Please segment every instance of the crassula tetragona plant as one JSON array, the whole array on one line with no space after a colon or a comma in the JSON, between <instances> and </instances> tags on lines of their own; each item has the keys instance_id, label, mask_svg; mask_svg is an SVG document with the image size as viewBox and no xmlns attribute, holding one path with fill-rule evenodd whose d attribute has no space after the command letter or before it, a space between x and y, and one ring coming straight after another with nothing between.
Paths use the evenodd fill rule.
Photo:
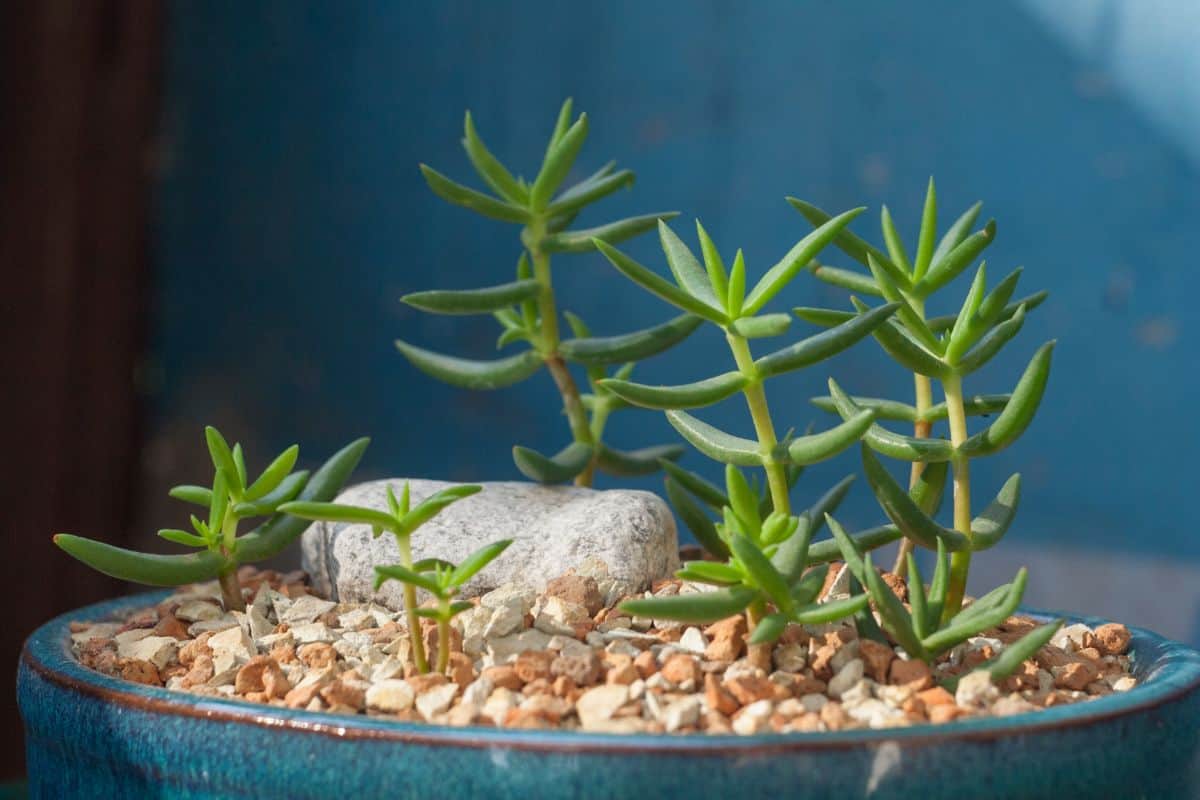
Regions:
<instances>
[{"instance_id":1,"label":"crassula tetragona plant","mask_svg":"<svg viewBox=\"0 0 1200 800\"><path fill-rule=\"evenodd\" d=\"M420 371L461 388L484 390L503 388L525 380L545 367L557 387L571 437L569 445L550 457L523 446L513 447L514 463L527 478L547 484L572 480L580 486L592 486L597 469L617 476L654 473L661 458L678 458L683 448L666 444L627 453L603 442L609 415L626 405L597 384L615 364L621 377L628 377L635 362L671 348L698 327L702 320L687 313L650 328L620 335L595 337L581 318L567 311L564 316L573 336L565 339L561 332L559 302L552 284L552 256L591 251L597 236L608 242L620 242L652 229L659 220L673 218L676 212L660 212L620 220L585 229L570 229L578 214L591 204L634 183L634 174L610 162L583 180L563 188L589 132L586 113L573 120L571 99L563 104L538 173L531 182L513 174L483 145L468 111L465 119L463 145L469 160L492 194L464 187L424 164L420 168L430 188L442 199L490 218L519 225L521 250L514 281L478 289L422 291L404 296L404 303L437 315L491 314L502 327L497 347L521 343L524 348L515 355L493 360L473 360L439 354L403 341L395 342L401 353ZM592 393L581 392L570 364L583 367Z\"/></svg>"}]
</instances>

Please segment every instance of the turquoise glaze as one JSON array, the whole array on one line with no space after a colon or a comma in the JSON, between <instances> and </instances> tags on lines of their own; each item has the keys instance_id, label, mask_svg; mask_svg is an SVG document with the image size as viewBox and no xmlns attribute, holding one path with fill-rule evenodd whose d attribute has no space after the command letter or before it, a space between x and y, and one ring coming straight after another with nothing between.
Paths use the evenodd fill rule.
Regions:
<instances>
[{"instance_id":1,"label":"turquoise glaze","mask_svg":"<svg viewBox=\"0 0 1200 800\"><path fill-rule=\"evenodd\" d=\"M30 794L35 798L221 798L510 798L520 800L551 798L807 798L1057 798L1200 798L1200 652L1138 628L1132 632L1137 675L1144 684L1127 693L1025 715L883 731L737 737L610 735L425 726L365 717L324 714L198 697L122 682L81 667L69 652L68 624L71 619L103 619L121 611L153 605L164 595L156 592L93 605L46 623L29 638L21 658L17 695L25 722Z\"/></svg>"}]
</instances>

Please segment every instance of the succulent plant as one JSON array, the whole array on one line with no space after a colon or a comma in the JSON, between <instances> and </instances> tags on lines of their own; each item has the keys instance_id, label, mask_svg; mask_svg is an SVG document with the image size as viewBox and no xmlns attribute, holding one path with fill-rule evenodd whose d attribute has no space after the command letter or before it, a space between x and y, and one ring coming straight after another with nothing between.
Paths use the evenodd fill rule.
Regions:
<instances>
[{"instance_id":1,"label":"succulent plant","mask_svg":"<svg viewBox=\"0 0 1200 800\"><path fill-rule=\"evenodd\" d=\"M659 220L676 216L672 211L629 218L586 229L568 230L583 208L635 182L633 173L610 162L580 182L559 191L576 160L588 132L588 117L583 113L573 122L570 98L562 106L540 170L532 183L513 175L485 146L467 112L463 145L473 167L494 194L488 194L460 185L424 164L420 167L430 188L442 199L488 217L522 226L520 240L524 249L518 260L515 281L479 289L424 291L407 295L402 300L417 309L440 314L492 314L502 328L497 347L524 342L528 347L515 355L493 360L472 360L437 354L403 341L395 342L402 354L418 369L440 380L463 388L485 390L507 387L528 378L545 366L556 384L571 433L571 443L550 457L525 447L514 447L513 455L517 468L530 479L548 484L574 479L577 485L591 486L597 469L616 475L650 474L658 469L659 458L678 458L683 448L669 444L626 453L603 442L608 415L626 405L596 385L613 365L620 365L618 375L627 377L635 362L663 351L685 339L702 321L687 313L647 329L614 336L594 336L579 317L565 313L574 338L562 340L557 299L552 283L551 256L562 253L579 253L594 250L594 236L616 243L651 230ZM582 394L568 364L584 366L593 393Z\"/></svg>"},{"instance_id":2,"label":"succulent plant","mask_svg":"<svg viewBox=\"0 0 1200 800\"><path fill-rule=\"evenodd\" d=\"M395 537L400 555L400 564L376 567L376 590L387 579L396 579L404 583L404 600L414 664L419 672L426 673L430 668L419 626L419 617L434 618L438 624L438 672L445 672L449 653L449 623L454 616L471 605L453 600L462 585L501 553L512 541L506 540L488 545L471 555L458 567L440 559L425 559L413 562L411 536L422 525L451 504L482 491L480 485L460 485L437 491L412 508L407 481L398 499L391 487L387 487L388 511L326 502L291 502L280 507L283 512L305 519L369 525L377 538L386 530ZM436 608L422 608L417 605L416 588L428 590L438 602Z\"/></svg>"},{"instance_id":3,"label":"succulent plant","mask_svg":"<svg viewBox=\"0 0 1200 800\"><path fill-rule=\"evenodd\" d=\"M970 461L1005 449L1024 432L1037 410L1048 378L1054 341L1046 342L1034 354L1011 395L967 396L962 380L987 364L1021 329L1027 310L1043 302L1044 292L1010 303L1022 270L1018 268L987 292L986 262L981 263L957 315L927 319L925 301L964 272L995 237L995 221L968 235L980 209L977 204L959 217L936 245L937 205L934 184L930 180L915 257L909 258L886 206L881 212L886 254L843 229L834 241L844 252L868 266L869 274L817 265L812 268L817 277L860 293L879 296L899 305L895 317L872 332L889 356L915 375L916 405L850 396L831 380L829 397L817 398L817 404L851 420L869 408L881 418L913 423L914 436L895 433L875 423L865 430L863 456L866 476L883 510L906 537L896 569L902 568L913 543L935 550L939 541L952 555L942 621L950 620L962 605L972 553L994 546L1012 523L1020 495L1020 474L1014 474L1005 483L994 501L973 520L971 510ZM917 506L870 451L913 463L910 484L932 463L949 462L953 475L953 528L945 528ZM794 310L801 317L820 324L841 325L872 312L854 296L855 312L803 308ZM809 204L789 199L821 231L829 215ZM989 426L970 436L967 415L998 414ZM931 436L932 423L944 417L948 421L949 439ZM942 385L945 403L932 405L932 379Z\"/></svg>"},{"instance_id":4,"label":"succulent plant","mask_svg":"<svg viewBox=\"0 0 1200 800\"><path fill-rule=\"evenodd\" d=\"M176 555L145 554L62 532L52 539L64 551L93 568L118 579L155 586L175 586L217 578L226 610L244 610L245 606L236 574L239 565L271 558L292 543L305 529L308 523L281 510L281 506L291 500L322 501L333 499L358 463L370 440L358 439L336 453L310 477L307 471L292 472L300 450L294 445L281 452L253 482L249 481L241 445L230 446L216 428L206 427L206 441L215 472L210 488L188 484L171 488L170 497L209 509L206 520L191 515L192 532L179 529L161 529L157 535L174 543L202 549L199 553ZM266 517L263 523L241 536L237 529L243 520Z\"/></svg>"}]
</instances>

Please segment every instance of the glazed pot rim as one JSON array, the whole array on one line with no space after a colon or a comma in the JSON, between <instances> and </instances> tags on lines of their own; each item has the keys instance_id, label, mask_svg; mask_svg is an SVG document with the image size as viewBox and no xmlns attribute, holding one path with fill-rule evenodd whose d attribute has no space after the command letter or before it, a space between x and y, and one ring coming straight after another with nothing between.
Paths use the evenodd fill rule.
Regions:
<instances>
[{"instance_id":1,"label":"glazed pot rim","mask_svg":"<svg viewBox=\"0 0 1200 800\"><path fill-rule=\"evenodd\" d=\"M941 725L925 724L896 728L804 733L766 733L749 736L723 735L617 734L572 731L507 729L477 726L455 727L392 720L387 718L290 709L238 700L201 696L133 683L93 671L78 662L71 651L69 625L72 620L108 620L121 612L154 606L170 592L157 592L132 595L91 605L58 616L35 630L24 644L20 666L65 689L144 711L317 734L341 739L385 741L433 746L480 748L508 748L554 752L622 752L697 753L714 750L752 752L841 749L899 741L906 745L935 744L941 741L988 739L1090 725L1155 707L1200 689L1200 652L1142 628L1130 627L1134 672L1140 683L1132 690L1082 702L1004 717L973 718ZM1022 609L1022 613L1043 619L1064 618L1068 624L1081 622L1093 627L1108 621L1097 617Z\"/></svg>"}]
</instances>

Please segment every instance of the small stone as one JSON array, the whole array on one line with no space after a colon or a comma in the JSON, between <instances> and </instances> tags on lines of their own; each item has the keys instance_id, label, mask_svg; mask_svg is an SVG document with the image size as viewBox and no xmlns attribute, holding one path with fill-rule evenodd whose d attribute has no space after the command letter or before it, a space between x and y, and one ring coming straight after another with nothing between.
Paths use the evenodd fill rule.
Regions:
<instances>
[{"instance_id":1,"label":"small stone","mask_svg":"<svg viewBox=\"0 0 1200 800\"><path fill-rule=\"evenodd\" d=\"M724 686L741 705L748 706L760 701L776 699L791 693L788 690L778 686L764 676L743 674L724 680Z\"/></svg>"},{"instance_id":2,"label":"small stone","mask_svg":"<svg viewBox=\"0 0 1200 800\"><path fill-rule=\"evenodd\" d=\"M464 688L462 692L462 703L482 707L495 688L491 680L485 677L480 677Z\"/></svg>"},{"instance_id":3,"label":"small stone","mask_svg":"<svg viewBox=\"0 0 1200 800\"><path fill-rule=\"evenodd\" d=\"M291 625L315 622L317 618L334 609L337 604L331 601L321 599L312 595L304 595L293 601L286 611L279 615L279 621Z\"/></svg>"},{"instance_id":4,"label":"small stone","mask_svg":"<svg viewBox=\"0 0 1200 800\"><path fill-rule=\"evenodd\" d=\"M324 669L333 665L337 659L337 653L331 645L326 643L310 643L300 647L297 652L299 660L311 669Z\"/></svg>"},{"instance_id":5,"label":"small stone","mask_svg":"<svg viewBox=\"0 0 1200 800\"><path fill-rule=\"evenodd\" d=\"M679 647L696 655L704 655L708 646L709 642L699 628L693 627L688 627L683 632L678 643Z\"/></svg>"},{"instance_id":6,"label":"small stone","mask_svg":"<svg viewBox=\"0 0 1200 800\"><path fill-rule=\"evenodd\" d=\"M582 694L576 702L576 710L583 730L592 730L598 728L605 722L611 719L616 710L626 703L629 697L628 687L618 684L608 684L589 689Z\"/></svg>"},{"instance_id":7,"label":"small stone","mask_svg":"<svg viewBox=\"0 0 1200 800\"><path fill-rule=\"evenodd\" d=\"M520 653L513 665L516 675L526 684L538 679L547 679L551 677L551 665L556 657L554 653L549 651L530 651Z\"/></svg>"},{"instance_id":8,"label":"small stone","mask_svg":"<svg viewBox=\"0 0 1200 800\"><path fill-rule=\"evenodd\" d=\"M812 713L819 712L830 700L823 694L813 693L801 695L798 700L806 712Z\"/></svg>"},{"instance_id":9,"label":"small stone","mask_svg":"<svg viewBox=\"0 0 1200 800\"><path fill-rule=\"evenodd\" d=\"M922 661L915 659L906 660L895 658L889 667L888 682L894 685L906 685L919 692L933 685L932 674L928 666Z\"/></svg>"},{"instance_id":10,"label":"small stone","mask_svg":"<svg viewBox=\"0 0 1200 800\"><path fill-rule=\"evenodd\" d=\"M554 659L550 666L550 673L555 676L564 676L570 678L577 687L590 686L599 680L601 673L601 665L597 656L589 648L586 654L570 655L563 654Z\"/></svg>"},{"instance_id":11,"label":"small stone","mask_svg":"<svg viewBox=\"0 0 1200 800\"><path fill-rule=\"evenodd\" d=\"M560 636L553 636L548 643L546 649L556 652L561 655L574 656L585 656L593 654L595 648L572 637Z\"/></svg>"},{"instance_id":12,"label":"small stone","mask_svg":"<svg viewBox=\"0 0 1200 800\"><path fill-rule=\"evenodd\" d=\"M636 667L631 660L619 666L611 668L606 675L606 682L620 684L629 685L641 677Z\"/></svg>"},{"instance_id":13,"label":"small stone","mask_svg":"<svg viewBox=\"0 0 1200 800\"><path fill-rule=\"evenodd\" d=\"M444 675L439 673L432 672L430 673L412 675L406 679L409 684L418 696L431 689L449 684L448 678Z\"/></svg>"},{"instance_id":14,"label":"small stone","mask_svg":"<svg viewBox=\"0 0 1200 800\"><path fill-rule=\"evenodd\" d=\"M843 706L849 716L873 729L892 727L900 721L905 719L904 712L889 706L880 700L869 698L856 704Z\"/></svg>"},{"instance_id":15,"label":"small stone","mask_svg":"<svg viewBox=\"0 0 1200 800\"><path fill-rule=\"evenodd\" d=\"M492 720L494 725L502 723L509 711L517 707L522 698L518 693L502 687L493 690L481 710L482 715Z\"/></svg>"},{"instance_id":16,"label":"small stone","mask_svg":"<svg viewBox=\"0 0 1200 800\"><path fill-rule=\"evenodd\" d=\"M413 707L415 699L415 693L407 681L400 679L388 679L373 684L366 692L365 699L368 708L388 713L397 713L409 710Z\"/></svg>"},{"instance_id":17,"label":"small stone","mask_svg":"<svg viewBox=\"0 0 1200 800\"><path fill-rule=\"evenodd\" d=\"M830 701L820 709L819 716L821 721L828 730L835 731L841 730L848 726L851 721L851 719L841 704L836 701Z\"/></svg>"},{"instance_id":18,"label":"small stone","mask_svg":"<svg viewBox=\"0 0 1200 800\"><path fill-rule=\"evenodd\" d=\"M352 680L344 676L333 681L321 689L320 695L333 711L355 713L364 709L366 704L365 695L370 686L366 682L359 680Z\"/></svg>"},{"instance_id":19,"label":"small stone","mask_svg":"<svg viewBox=\"0 0 1200 800\"><path fill-rule=\"evenodd\" d=\"M993 703L990 709L991 715L1003 717L1037 710L1037 707L1024 698L1020 693L1014 692L1000 698Z\"/></svg>"},{"instance_id":20,"label":"small stone","mask_svg":"<svg viewBox=\"0 0 1200 800\"><path fill-rule=\"evenodd\" d=\"M236 627L240 627L238 619L232 614L225 614L216 618L203 620L192 623L188 628L188 632L191 637L197 638L205 633L211 632L215 633Z\"/></svg>"},{"instance_id":21,"label":"small stone","mask_svg":"<svg viewBox=\"0 0 1200 800\"><path fill-rule=\"evenodd\" d=\"M415 702L416 709L426 721L432 721L435 716L444 712L448 709L459 689L457 684L448 682L442 685L433 687L417 695Z\"/></svg>"},{"instance_id":22,"label":"small stone","mask_svg":"<svg viewBox=\"0 0 1200 800\"><path fill-rule=\"evenodd\" d=\"M1065 626L1059 629L1050 640L1050 644L1070 652L1091 646L1094 636L1092 631L1087 625L1080 623Z\"/></svg>"},{"instance_id":23,"label":"small stone","mask_svg":"<svg viewBox=\"0 0 1200 800\"><path fill-rule=\"evenodd\" d=\"M878 683L887 683L890 665L895 658L895 653L892 648L885 644L868 639L862 639L859 644L859 657L863 660L865 674Z\"/></svg>"},{"instance_id":24,"label":"small stone","mask_svg":"<svg viewBox=\"0 0 1200 800\"><path fill-rule=\"evenodd\" d=\"M684 653L674 653L664 662L660 673L665 679L678 686L690 680L694 686L703 678L697 659L692 656Z\"/></svg>"},{"instance_id":25,"label":"small stone","mask_svg":"<svg viewBox=\"0 0 1200 800\"><path fill-rule=\"evenodd\" d=\"M797 673L801 672L806 665L807 648L803 645L797 644L788 644L776 647L773 653L773 662L776 669L781 671Z\"/></svg>"},{"instance_id":26,"label":"small stone","mask_svg":"<svg viewBox=\"0 0 1200 800\"><path fill-rule=\"evenodd\" d=\"M457 684L460 688L464 688L475 680L473 661L470 657L460 652L449 654L447 673L451 681Z\"/></svg>"},{"instance_id":27,"label":"small stone","mask_svg":"<svg viewBox=\"0 0 1200 800\"><path fill-rule=\"evenodd\" d=\"M586 608L589 615L594 615L604 606L604 598L600 591L596 579L590 576L574 574L567 574L552 580L546 585L545 595L556 596Z\"/></svg>"},{"instance_id":28,"label":"small stone","mask_svg":"<svg viewBox=\"0 0 1200 800\"><path fill-rule=\"evenodd\" d=\"M827 693L834 698L839 698L848 690L862 679L864 674L864 664L862 660L856 658L846 663L828 682Z\"/></svg>"},{"instance_id":29,"label":"small stone","mask_svg":"<svg viewBox=\"0 0 1200 800\"><path fill-rule=\"evenodd\" d=\"M1077 661L1061 667L1055 667L1051 671L1055 679L1055 686L1059 688L1080 691L1099 677L1099 670L1092 662L1084 661Z\"/></svg>"},{"instance_id":30,"label":"small stone","mask_svg":"<svg viewBox=\"0 0 1200 800\"><path fill-rule=\"evenodd\" d=\"M195 622L218 619L223 616L223 611L217 604L199 600L192 600L183 603L175 610L174 615L181 620L188 622Z\"/></svg>"},{"instance_id":31,"label":"small stone","mask_svg":"<svg viewBox=\"0 0 1200 800\"><path fill-rule=\"evenodd\" d=\"M178 641L172 636L156 636L152 635L143 637L133 641L118 641L117 653L119 657L146 661L152 663L158 671L162 669L176 656L178 648Z\"/></svg>"},{"instance_id":32,"label":"small stone","mask_svg":"<svg viewBox=\"0 0 1200 800\"><path fill-rule=\"evenodd\" d=\"M324 622L312 622L305 624L293 625L288 629L296 643L326 643L333 642L335 638Z\"/></svg>"},{"instance_id":33,"label":"small stone","mask_svg":"<svg viewBox=\"0 0 1200 800\"><path fill-rule=\"evenodd\" d=\"M634 658L633 663L639 674L642 679L647 679L654 674L658 672L658 665L654 654L648 650L642 652Z\"/></svg>"},{"instance_id":34,"label":"small stone","mask_svg":"<svg viewBox=\"0 0 1200 800\"><path fill-rule=\"evenodd\" d=\"M1094 632L1098 648L1103 655L1116 655L1123 654L1127 649L1132 636L1125 625L1114 623L1107 623L1097 627Z\"/></svg>"},{"instance_id":35,"label":"small stone","mask_svg":"<svg viewBox=\"0 0 1200 800\"><path fill-rule=\"evenodd\" d=\"M955 693L955 701L957 705L964 708L983 707L987 705L998 696L999 692L992 680L989 672L985 670L978 670L966 674L959 681Z\"/></svg>"},{"instance_id":36,"label":"small stone","mask_svg":"<svg viewBox=\"0 0 1200 800\"><path fill-rule=\"evenodd\" d=\"M712 673L705 675L704 681L705 703L710 710L715 710L727 716L733 714L740 706L738 700L726 689L722 685L716 675Z\"/></svg>"},{"instance_id":37,"label":"small stone","mask_svg":"<svg viewBox=\"0 0 1200 800\"><path fill-rule=\"evenodd\" d=\"M528 629L512 635L487 640L487 651L495 663L505 663L513 659L519 654L526 651L541 651L547 649L551 636L541 631L534 629Z\"/></svg>"},{"instance_id":38,"label":"small stone","mask_svg":"<svg viewBox=\"0 0 1200 800\"><path fill-rule=\"evenodd\" d=\"M231 656L238 664L245 663L257 654L257 648L253 641L241 627L234 627L216 633L207 642L214 655L214 662L219 661L222 655Z\"/></svg>"},{"instance_id":39,"label":"small stone","mask_svg":"<svg viewBox=\"0 0 1200 800\"><path fill-rule=\"evenodd\" d=\"M1126 692L1136 687L1137 683L1136 679L1130 676L1122 676L1116 680L1110 685L1114 692Z\"/></svg>"},{"instance_id":40,"label":"small stone","mask_svg":"<svg viewBox=\"0 0 1200 800\"><path fill-rule=\"evenodd\" d=\"M954 720L969 713L968 711L956 705L950 704L948 705L938 705L929 708L928 713L930 722L934 724L943 724Z\"/></svg>"},{"instance_id":41,"label":"small stone","mask_svg":"<svg viewBox=\"0 0 1200 800\"><path fill-rule=\"evenodd\" d=\"M487 667L481 672L481 679L486 679L492 682L495 686L510 690L520 690L525 683L517 674L514 666L506 664Z\"/></svg>"},{"instance_id":42,"label":"small stone","mask_svg":"<svg viewBox=\"0 0 1200 800\"><path fill-rule=\"evenodd\" d=\"M747 623L744 615L738 614L708 626L705 630L706 635L710 638L710 643L705 649L704 654L705 660L731 662L737 659L743 651L745 646L744 638L747 632Z\"/></svg>"},{"instance_id":43,"label":"small stone","mask_svg":"<svg viewBox=\"0 0 1200 800\"><path fill-rule=\"evenodd\" d=\"M674 732L684 728L696 725L700 718L701 702L699 696L690 695L671 703L664 711L662 722L667 732Z\"/></svg>"},{"instance_id":44,"label":"small stone","mask_svg":"<svg viewBox=\"0 0 1200 800\"><path fill-rule=\"evenodd\" d=\"M509 635L518 632L525 626L525 612L518 607L510 606L502 606L492 610L480 605L482 613L487 614L486 621L480 633L485 640Z\"/></svg>"},{"instance_id":45,"label":"small stone","mask_svg":"<svg viewBox=\"0 0 1200 800\"><path fill-rule=\"evenodd\" d=\"M119 676L124 680L148 685L161 686L162 682L158 669L153 663L142 659L122 658L117 661L116 668Z\"/></svg>"},{"instance_id":46,"label":"small stone","mask_svg":"<svg viewBox=\"0 0 1200 800\"><path fill-rule=\"evenodd\" d=\"M152 633L157 636L165 636L173 638L177 640L186 640L190 638L186 626L183 622L173 615L169 614L163 616L155 626Z\"/></svg>"},{"instance_id":47,"label":"small stone","mask_svg":"<svg viewBox=\"0 0 1200 800\"><path fill-rule=\"evenodd\" d=\"M938 705L951 705L955 704L955 696L951 694L942 686L937 686L918 692L915 695L928 709Z\"/></svg>"},{"instance_id":48,"label":"small stone","mask_svg":"<svg viewBox=\"0 0 1200 800\"><path fill-rule=\"evenodd\" d=\"M256 656L239 669L235 677L234 691L239 694L254 692L263 692L267 699L285 697L291 686L280 665L273 659L268 656Z\"/></svg>"},{"instance_id":49,"label":"small stone","mask_svg":"<svg viewBox=\"0 0 1200 800\"><path fill-rule=\"evenodd\" d=\"M542 596L534 606L534 628L549 634L573 635L579 626L591 626L591 616L584 606L556 596Z\"/></svg>"},{"instance_id":50,"label":"small stone","mask_svg":"<svg viewBox=\"0 0 1200 800\"><path fill-rule=\"evenodd\" d=\"M745 736L752 735L766 731L769 727L769 720L774 708L772 700L763 699L746 706L739 711L732 721L732 728L735 733Z\"/></svg>"}]
</instances>

